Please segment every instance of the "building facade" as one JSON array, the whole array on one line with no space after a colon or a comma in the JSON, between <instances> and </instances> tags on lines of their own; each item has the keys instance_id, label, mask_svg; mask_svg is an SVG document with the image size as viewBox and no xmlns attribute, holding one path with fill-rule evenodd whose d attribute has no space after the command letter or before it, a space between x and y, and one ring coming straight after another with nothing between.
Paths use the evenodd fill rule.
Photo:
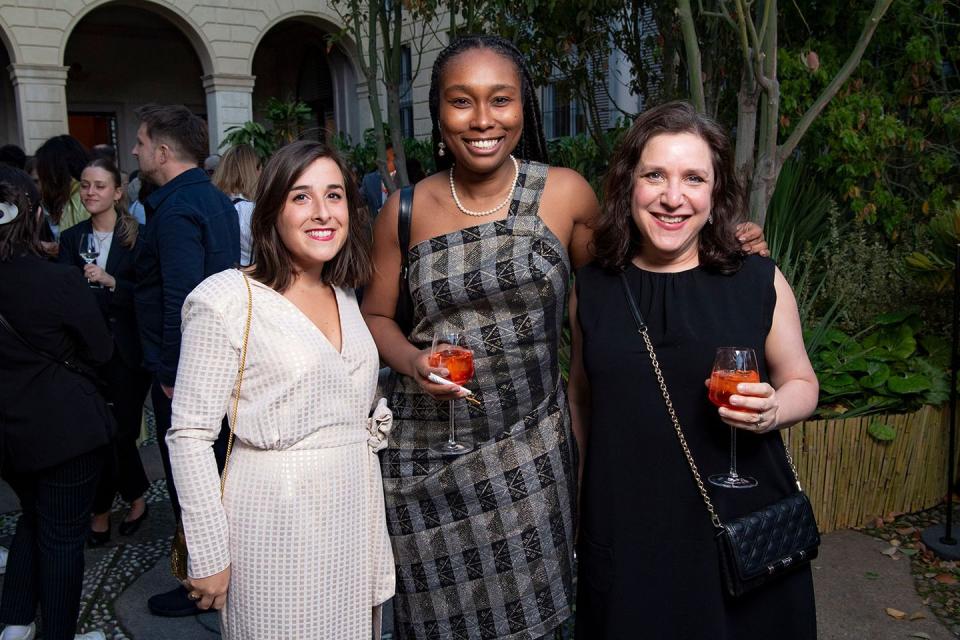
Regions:
<instances>
[{"instance_id":1,"label":"building facade","mask_svg":"<svg viewBox=\"0 0 960 640\"><path fill-rule=\"evenodd\" d=\"M268 98L299 99L312 108L316 120L308 125L308 132L343 133L356 142L372 124L367 84L358 64L356 44L343 37L330 39L343 31L343 21L327 0L0 0L0 70L0 118L0 144L17 143L30 155L49 137L69 132L88 146L104 142L116 145L121 170L136 168L130 152L138 124L133 110L148 102L184 104L209 121L211 154L217 151L228 128L262 118ZM410 88L400 100L405 136L428 137L431 130L427 100L431 67L437 53L447 42L444 34L436 34L418 51L403 47L404 89ZM540 93L550 137L582 133L578 105L547 85ZM609 63L609 95L622 97L624 84L616 75L623 63L615 56ZM610 126L617 114L610 108ZM421 70L412 78L413 67Z\"/></svg>"}]
</instances>

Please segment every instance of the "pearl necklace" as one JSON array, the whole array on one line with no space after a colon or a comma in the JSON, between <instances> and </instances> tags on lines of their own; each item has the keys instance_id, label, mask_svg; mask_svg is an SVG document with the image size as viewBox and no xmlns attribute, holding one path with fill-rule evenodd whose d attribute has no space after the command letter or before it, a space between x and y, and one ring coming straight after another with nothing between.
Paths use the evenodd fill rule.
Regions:
<instances>
[{"instance_id":1,"label":"pearl necklace","mask_svg":"<svg viewBox=\"0 0 960 640\"><path fill-rule=\"evenodd\" d=\"M519 163L511 154L510 157L514 166L514 175L510 190L505 199L495 207L484 211L473 211L464 207L457 194L454 181L454 168L452 165L449 170L449 178L451 193L454 201L458 209L463 213L470 216L479 217L483 217L497 212L509 203L512 199L517 183L519 175Z\"/></svg>"}]
</instances>

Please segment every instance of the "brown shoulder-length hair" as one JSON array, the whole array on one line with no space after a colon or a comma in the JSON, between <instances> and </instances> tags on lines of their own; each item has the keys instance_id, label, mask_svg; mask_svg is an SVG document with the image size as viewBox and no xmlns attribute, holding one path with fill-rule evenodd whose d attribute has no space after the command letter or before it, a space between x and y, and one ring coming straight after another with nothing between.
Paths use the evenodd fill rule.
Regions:
<instances>
[{"instance_id":1,"label":"brown shoulder-length hair","mask_svg":"<svg viewBox=\"0 0 960 640\"><path fill-rule=\"evenodd\" d=\"M607 270L620 271L642 249L643 239L632 217L632 199L636 178L636 170L645 147L652 138L661 134L691 133L703 139L711 150L715 180L711 196L711 211L713 223L704 226L699 235L699 260L701 265L724 274L734 273L740 268L743 258L735 233L736 225L742 221L745 202L743 186L735 170L733 146L723 129L716 121L698 112L688 102L674 101L649 109L637 118L614 153L604 183L604 204L595 226L593 252L598 263Z\"/></svg>"},{"instance_id":2,"label":"brown shoulder-length hair","mask_svg":"<svg viewBox=\"0 0 960 640\"><path fill-rule=\"evenodd\" d=\"M335 162L342 174L349 215L348 234L345 244L332 260L323 266L321 277L325 283L335 286L355 288L365 285L372 273L370 254L372 242L370 225L365 206L361 206L359 194L353 174L336 151L323 143L311 141L296 141L282 148L267 162L258 181L254 199L255 206L251 221L252 255L251 277L282 293L295 281L296 273L291 254L282 242L277 229L277 223L291 189L311 164L320 158L328 158Z\"/></svg>"},{"instance_id":3,"label":"brown shoulder-length hair","mask_svg":"<svg viewBox=\"0 0 960 640\"><path fill-rule=\"evenodd\" d=\"M252 199L255 192L258 180L258 172L260 168L260 161L252 146L245 144L239 144L230 148L221 159L211 179L215 186L229 196L239 195L248 200Z\"/></svg>"}]
</instances>

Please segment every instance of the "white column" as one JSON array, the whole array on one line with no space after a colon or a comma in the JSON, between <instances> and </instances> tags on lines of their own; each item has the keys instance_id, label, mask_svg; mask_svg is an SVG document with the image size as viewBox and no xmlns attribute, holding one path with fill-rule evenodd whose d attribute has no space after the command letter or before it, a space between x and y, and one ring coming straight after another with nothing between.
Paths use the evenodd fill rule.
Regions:
<instances>
[{"instance_id":1,"label":"white column","mask_svg":"<svg viewBox=\"0 0 960 640\"><path fill-rule=\"evenodd\" d=\"M253 119L252 98L255 77L250 75L228 74L221 73L208 75L202 78L204 89L206 93L207 112L211 153L219 153L219 147L229 127L242 124Z\"/></svg>"},{"instance_id":2,"label":"white column","mask_svg":"<svg viewBox=\"0 0 960 640\"><path fill-rule=\"evenodd\" d=\"M11 64L9 68L10 76L14 91L20 142L27 154L32 154L50 137L68 133L67 103L65 90L68 70L67 66L38 64Z\"/></svg>"}]
</instances>

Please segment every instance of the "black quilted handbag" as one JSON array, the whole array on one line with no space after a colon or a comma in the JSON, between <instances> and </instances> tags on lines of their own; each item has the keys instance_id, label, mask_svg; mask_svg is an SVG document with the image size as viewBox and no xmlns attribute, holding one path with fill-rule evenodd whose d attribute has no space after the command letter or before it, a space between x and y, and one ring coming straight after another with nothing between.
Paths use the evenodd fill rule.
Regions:
<instances>
[{"instance_id":1,"label":"black quilted handbag","mask_svg":"<svg viewBox=\"0 0 960 640\"><path fill-rule=\"evenodd\" d=\"M705 488L684 436L671 400L645 324L625 276L621 272L621 283L630 309L648 351L666 406L687 461L715 528L720 560L720 569L724 586L729 596L738 597L807 563L818 555L820 538L811 504L800 486L798 475L789 450L785 448L786 457L797 484L798 491L766 507L726 523L722 523Z\"/></svg>"},{"instance_id":2,"label":"black quilted handbag","mask_svg":"<svg viewBox=\"0 0 960 640\"><path fill-rule=\"evenodd\" d=\"M811 504L805 493L800 491L773 504L724 524L716 537L719 549L722 576L727 592L732 596L737 597L785 573L791 571L817 557L820 539Z\"/></svg>"}]
</instances>

